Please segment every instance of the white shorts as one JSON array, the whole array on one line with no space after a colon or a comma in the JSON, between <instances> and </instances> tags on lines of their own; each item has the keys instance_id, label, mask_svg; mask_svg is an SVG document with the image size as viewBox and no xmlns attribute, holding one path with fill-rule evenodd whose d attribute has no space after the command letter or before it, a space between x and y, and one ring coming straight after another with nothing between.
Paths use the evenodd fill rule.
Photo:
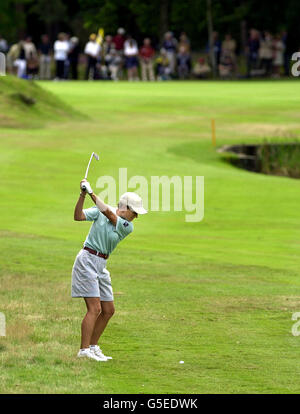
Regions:
<instances>
[{"instance_id":1,"label":"white shorts","mask_svg":"<svg viewBox=\"0 0 300 414\"><path fill-rule=\"evenodd\" d=\"M99 297L101 301L112 301L114 300L111 282L110 274L106 267L106 261L104 258L91 254L87 250L81 249L75 260L72 271L72 276L71 297Z\"/></svg>"}]
</instances>

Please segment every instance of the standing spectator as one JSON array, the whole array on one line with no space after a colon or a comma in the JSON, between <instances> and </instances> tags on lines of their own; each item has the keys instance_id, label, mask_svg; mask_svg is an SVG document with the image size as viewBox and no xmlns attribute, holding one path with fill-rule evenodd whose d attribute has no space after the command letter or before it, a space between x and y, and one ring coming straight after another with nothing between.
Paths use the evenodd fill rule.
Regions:
<instances>
[{"instance_id":1,"label":"standing spectator","mask_svg":"<svg viewBox=\"0 0 300 414\"><path fill-rule=\"evenodd\" d=\"M68 55L69 63L70 63L71 79L74 80L78 80L78 66L80 49L79 46L79 40L76 36L70 38L70 47Z\"/></svg>"},{"instance_id":2,"label":"standing spectator","mask_svg":"<svg viewBox=\"0 0 300 414\"><path fill-rule=\"evenodd\" d=\"M258 64L259 50L260 46L259 33L256 29L251 29L249 39L247 43L246 49L247 63L247 77L251 77L252 75L252 70L258 69L257 68Z\"/></svg>"},{"instance_id":3,"label":"standing spectator","mask_svg":"<svg viewBox=\"0 0 300 414\"><path fill-rule=\"evenodd\" d=\"M271 74L272 69L273 47L273 41L272 36L268 31L264 31L263 35L260 40L259 56L260 62L260 68L264 70L264 75L266 76L270 76Z\"/></svg>"},{"instance_id":4,"label":"standing spectator","mask_svg":"<svg viewBox=\"0 0 300 414\"><path fill-rule=\"evenodd\" d=\"M126 40L125 35L125 31L123 28L119 28L117 31L117 36L116 34L113 38L113 42L115 46L116 51L120 54L122 54L124 48L124 44Z\"/></svg>"},{"instance_id":5,"label":"standing spectator","mask_svg":"<svg viewBox=\"0 0 300 414\"><path fill-rule=\"evenodd\" d=\"M108 65L108 69L110 74L111 79L115 81L118 81L120 76L120 70L122 66L122 59L121 57L113 47L110 51L110 60Z\"/></svg>"},{"instance_id":6,"label":"standing spectator","mask_svg":"<svg viewBox=\"0 0 300 414\"><path fill-rule=\"evenodd\" d=\"M102 52L102 59L104 64L102 68L103 72L105 72L106 78L110 79L111 77L109 67L113 58L113 54L111 53L113 50L116 51L112 36L110 35L106 35L103 43Z\"/></svg>"},{"instance_id":7,"label":"standing spectator","mask_svg":"<svg viewBox=\"0 0 300 414\"><path fill-rule=\"evenodd\" d=\"M27 36L24 41L23 44L23 45L25 52L26 59L27 59L33 56L36 57L37 55L37 51L35 46L33 42L32 43L32 38L29 36Z\"/></svg>"},{"instance_id":8,"label":"standing spectator","mask_svg":"<svg viewBox=\"0 0 300 414\"><path fill-rule=\"evenodd\" d=\"M106 35L103 44L102 55L103 53L104 60L106 63L109 59L109 56L112 49L115 49L116 51L115 43L114 45L113 39L111 35ZM108 58L105 57L108 56Z\"/></svg>"},{"instance_id":9,"label":"standing spectator","mask_svg":"<svg viewBox=\"0 0 300 414\"><path fill-rule=\"evenodd\" d=\"M189 76L191 68L191 62L190 55L185 46L184 45L179 48L179 51L177 55L177 67L179 79L187 79Z\"/></svg>"},{"instance_id":10,"label":"standing spectator","mask_svg":"<svg viewBox=\"0 0 300 414\"><path fill-rule=\"evenodd\" d=\"M124 44L124 48L125 64L127 71L128 77L128 81L139 80L138 71L138 47L136 42L129 34L128 37Z\"/></svg>"},{"instance_id":11,"label":"standing spectator","mask_svg":"<svg viewBox=\"0 0 300 414\"><path fill-rule=\"evenodd\" d=\"M282 40L281 41L281 36L277 34L274 38L273 47L273 77L279 78L280 76L281 67L284 65L284 54L285 46Z\"/></svg>"},{"instance_id":12,"label":"standing spectator","mask_svg":"<svg viewBox=\"0 0 300 414\"><path fill-rule=\"evenodd\" d=\"M139 53L141 66L142 74L142 80L144 81L151 80L149 81L153 81L155 80L154 75L153 63L153 59L155 52L151 45L151 41L150 38L145 38L143 44L143 45L140 49Z\"/></svg>"},{"instance_id":13,"label":"standing spectator","mask_svg":"<svg viewBox=\"0 0 300 414\"><path fill-rule=\"evenodd\" d=\"M123 56L124 48L124 44L126 40L125 36L125 32L124 28L120 27L117 31L117 33L113 38L113 43L115 47L116 53L121 57L121 61L120 72L123 72L124 60L124 54Z\"/></svg>"},{"instance_id":14,"label":"standing spectator","mask_svg":"<svg viewBox=\"0 0 300 414\"><path fill-rule=\"evenodd\" d=\"M97 60L99 56L101 51L101 47L97 41L96 40L97 37L96 34L92 33L89 38L89 42L86 45L84 51L87 57L87 66L86 70L85 79L87 80L92 78L94 80L98 78L96 64L97 66Z\"/></svg>"},{"instance_id":15,"label":"standing spectator","mask_svg":"<svg viewBox=\"0 0 300 414\"><path fill-rule=\"evenodd\" d=\"M222 43L221 52L220 62L219 67L218 66L220 76L224 78L229 76L233 76L236 71L236 66L237 68L236 61L236 42L229 33L225 35L225 38ZM220 70L222 70L223 75L221 75ZM228 72L228 76L227 76L227 72Z\"/></svg>"},{"instance_id":16,"label":"standing spectator","mask_svg":"<svg viewBox=\"0 0 300 414\"><path fill-rule=\"evenodd\" d=\"M182 32L180 35L179 39L178 48L179 49L180 47L184 47L189 54L190 50L190 41L188 37L185 32Z\"/></svg>"},{"instance_id":17,"label":"standing spectator","mask_svg":"<svg viewBox=\"0 0 300 414\"><path fill-rule=\"evenodd\" d=\"M2 53L6 53L8 51L8 47L7 42L2 36L0 33L0 52Z\"/></svg>"},{"instance_id":18,"label":"standing spectator","mask_svg":"<svg viewBox=\"0 0 300 414\"><path fill-rule=\"evenodd\" d=\"M203 57L200 57L196 63L193 69L193 74L196 78L201 79L207 79L210 73L211 73L211 69L209 65L208 65Z\"/></svg>"},{"instance_id":19,"label":"standing spectator","mask_svg":"<svg viewBox=\"0 0 300 414\"><path fill-rule=\"evenodd\" d=\"M221 50L223 51L220 53L231 57L234 62L236 61L236 42L229 33L225 35L225 38L222 43Z\"/></svg>"},{"instance_id":20,"label":"standing spectator","mask_svg":"<svg viewBox=\"0 0 300 414\"><path fill-rule=\"evenodd\" d=\"M163 47L160 51L160 55L159 56L156 60L156 66L157 80L168 80L172 78L170 76L171 72L170 63L168 57L167 52Z\"/></svg>"},{"instance_id":21,"label":"standing spectator","mask_svg":"<svg viewBox=\"0 0 300 414\"><path fill-rule=\"evenodd\" d=\"M54 57L56 64L56 76L55 80L60 80L64 79L65 69L65 62L67 58L67 54L69 49L69 44L65 33L59 33L58 38L59 39L55 41L54 46Z\"/></svg>"},{"instance_id":22,"label":"standing spectator","mask_svg":"<svg viewBox=\"0 0 300 414\"><path fill-rule=\"evenodd\" d=\"M170 74L173 75L175 74L176 60L176 55L178 43L174 36L173 37L173 33L169 31L165 33L163 42L162 47L166 52L167 57L169 62L170 70Z\"/></svg>"},{"instance_id":23,"label":"standing spectator","mask_svg":"<svg viewBox=\"0 0 300 414\"><path fill-rule=\"evenodd\" d=\"M45 80L49 80L51 77L51 44L49 40L49 38L47 34L45 34L41 36L41 42L38 49L40 57L40 79Z\"/></svg>"},{"instance_id":24,"label":"standing spectator","mask_svg":"<svg viewBox=\"0 0 300 414\"><path fill-rule=\"evenodd\" d=\"M25 52L26 64L27 70L27 74L30 79L33 78L37 78L39 66L38 59L37 51L35 46L30 36L27 36L24 41L23 45Z\"/></svg>"}]
</instances>

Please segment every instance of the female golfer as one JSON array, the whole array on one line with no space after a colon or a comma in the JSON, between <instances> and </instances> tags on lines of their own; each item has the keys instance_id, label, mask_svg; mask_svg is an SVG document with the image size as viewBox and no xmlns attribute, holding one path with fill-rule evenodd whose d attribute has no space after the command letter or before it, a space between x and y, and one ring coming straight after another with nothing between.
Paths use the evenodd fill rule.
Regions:
<instances>
[{"instance_id":1,"label":"female golfer","mask_svg":"<svg viewBox=\"0 0 300 414\"><path fill-rule=\"evenodd\" d=\"M75 259L72 271L72 297L83 297L86 303L87 311L81 326L81 346L77 357L90 358L99 361L106 361L111 358L104 355L98 345L98 341L114 312L114 301L110 275L106 267L107 259L118 243L134 230L132 222L140 214L148 213L142 206L142 200L136 193L128 192L122 195L116 209L105 204L94 194L88 181L82 180L80 184L81 192L74 213L74 221L94 221L82 248ZM86 192L90 195L96 206L87 209L83 209ZM85 190L81 189L84 184Z\"/></svg>"}]
</instances>

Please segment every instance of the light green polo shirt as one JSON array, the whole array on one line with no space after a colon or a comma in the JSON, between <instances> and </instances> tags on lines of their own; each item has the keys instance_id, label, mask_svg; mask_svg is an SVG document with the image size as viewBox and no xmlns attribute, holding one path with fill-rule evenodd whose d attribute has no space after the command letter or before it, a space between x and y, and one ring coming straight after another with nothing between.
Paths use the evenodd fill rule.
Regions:
<instances>
[{"instance_id":1,"label":"light green polo shirt","mask_svg":"<svg viewBox=\"0 0 300 414\"><path fill-rule=\"evenodd\" d=\"M126 220L118 216L116 226L114 226L104 214L103 215L96 206L83 210L85 216L87 221L94 221L91 227L88 235L83 245L104 254L110 254L121 240L122 240L129 234L133 231L133 223ZM116 212L117 209L111 208L112 211Z\"/></svg>"}]
</instances>

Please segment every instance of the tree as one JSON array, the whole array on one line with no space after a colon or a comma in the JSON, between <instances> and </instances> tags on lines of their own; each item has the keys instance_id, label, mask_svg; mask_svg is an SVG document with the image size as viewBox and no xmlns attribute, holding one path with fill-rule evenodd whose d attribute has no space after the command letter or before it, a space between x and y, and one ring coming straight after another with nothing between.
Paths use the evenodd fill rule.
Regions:
<instances>
[{"instance_id":1,"label":"tree","mask_svg":"<svg viewBox=\"0 0 300 414\"><path fill-rule=\"evenodd\" d=\"M87 36L91 31L96 32L99 27L103 27L106 33L114 34L118 27L123 27L129 32L140 42L144 36L149 36L157 43L161 40L164 33L169 30L173 31L177 37L184 30L190 38L193 50L203 49L207 46L208 32L208 23L207 8L210 3L209 21L213 21L213 29L219 32L221 38L229 31L240 44L240 50L243 51L248 34L247 30L254 27L260 30L268 30L275 34L283 29L288 30L291 50L298 50L299 46L300 30L298 23L300 8L299 0L241 0L95 0L0 0L0 33L10 41L14 42L30 30L30 34L36 39L40 38L41 31L46 31L53 38L59 30L68 31L83 37Z\"/></svg>"},{"instance_id":2,"label":"tree","mask_svg":"<svg viewBox=\"0 0 300 414\"><path fill-rule=\"evenodd\" d=\"M33 0L22 0L18 1L12 0L0 0L0 21L1 23L0 28L2 36L6 37L9 42L12 42L19 38L24 36L26 29L26 15L24 9L24 5Z\"/></svg>"},{"instance_id":3,"label":"tree","mask_svg":"<svg viewBox=\"0 0 300 414\"><path fill-rule=\"evenodd\" d=\"M35 0L33 4L28 8L28 13L36 15L39 21L44 24L45 28L45 32L52 38L56 37L58 30L58 23L66 22L68 20L67 9L64 3L60 0Z\"/></svg>"}]
</instances>

